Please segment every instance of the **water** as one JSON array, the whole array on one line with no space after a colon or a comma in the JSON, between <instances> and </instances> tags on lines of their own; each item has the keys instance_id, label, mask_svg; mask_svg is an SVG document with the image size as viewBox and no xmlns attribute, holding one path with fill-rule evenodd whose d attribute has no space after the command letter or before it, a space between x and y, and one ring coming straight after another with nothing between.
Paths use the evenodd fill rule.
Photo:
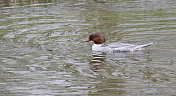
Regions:
<instances>
[{"instance_id":1,"label":"water","mask_svg":"<svg viewBox=\"0 0 176 96\"><path fill-rule=\"evenodd\" d=\"M23 2L12 0L13 2L0 0L0 79L0 92L1 96L80 96L108 96L106 95L115 96L176 96L176 42L176 21L176 0L100 0L96 1L90 0L86 1L78 0L42 0L29 1L23 0ZM100 31L106 38L108 43L115 42L119 42L135 44L142 44L151 42L155 42L153 46L149 47L142 51L134 52L108 54L92 52L91 47L92 43L84 43L80 41L87 40L89 34Z\"/></svg>"}]
</instances>

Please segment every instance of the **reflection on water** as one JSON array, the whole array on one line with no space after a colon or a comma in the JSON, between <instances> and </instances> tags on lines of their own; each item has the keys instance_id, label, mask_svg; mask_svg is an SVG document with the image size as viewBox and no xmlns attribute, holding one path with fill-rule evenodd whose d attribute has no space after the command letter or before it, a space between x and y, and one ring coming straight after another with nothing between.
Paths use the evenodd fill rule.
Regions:
<instances>
[{"instance_id":1,"label":"reflection on water","mask_svg":"<svg viewBox=\"0 0 176 96\"><path fill-rule=\"evenodd\" d=\"M100 63L104 61L105 61L106 57L106 53L98 52L93 52L92 55L93 56L92 63Z\"/></svg>"},{"instance_id":2,"label":"reflection on water","mask_svg":"<svg viewBox=\"0 0 176 96\"><path fill-rule=\"evenodd\" d=\"M13 96L28 95L65 95L84 95L96 96L109 95L126 95L134 96L139 95L144 96L153 95L162 96L175 95L176 78L175 51L176 46L175 42L176 20L175 9L176 1L172 0L73 0L1 0L0 3L0 82L0 94L3 95ZM132 52L107 53L91 52L91 44L80 42L86 39L90 33L101 32L107 39L107 43L115 42L119 42L135 44L144 44L150 42L154 42L153 46L149 47L144 50L131 53Z\"/></svg>"}]
</instances>

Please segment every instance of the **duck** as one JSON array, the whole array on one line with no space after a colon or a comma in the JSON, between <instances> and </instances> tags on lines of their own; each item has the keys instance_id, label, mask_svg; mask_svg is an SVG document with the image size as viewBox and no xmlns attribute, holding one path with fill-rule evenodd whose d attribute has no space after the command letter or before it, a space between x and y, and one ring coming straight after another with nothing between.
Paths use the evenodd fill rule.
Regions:
<instances>
[{"instance_id":1,"label":"duck","mask_svg":"<svg viewBox=\"0 0 176 96\"><path fill-rule=\"evenodd\" d=\"M97 32L98 33L94 33L89 36L88 40L82 42L89 42L93 41L95 43L92 45L92 49L93 51L108 52L132 52L144 49L144 48L153 44L153 42L147 44L137 45L130 44L126 43L121 43L115 42L108 44L104 44L106 41L105 37L101 35L101 34Z\"/></svg>"}]
</instances>

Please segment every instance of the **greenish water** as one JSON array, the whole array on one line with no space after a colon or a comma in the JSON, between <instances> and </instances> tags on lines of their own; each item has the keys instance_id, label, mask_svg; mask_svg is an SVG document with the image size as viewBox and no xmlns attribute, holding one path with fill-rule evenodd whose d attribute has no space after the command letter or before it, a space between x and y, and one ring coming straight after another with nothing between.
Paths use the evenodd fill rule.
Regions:
<instances>
[{"instance_id":1,"label":"greenish water","mask_svg":"<svg viewBox=\"0 0 176 96\"><path fill-rule=\"evenodd\" d=\"M28 0L12 0L13 2L6 0L1 0L0 3L0 80L0 95L3 96L82 96L163 96L176 96L176 42L176 0L97 0L99 1L88 0L35 0L35 2ZM130 53L119 53L109 54L92 52L91 47L92 43L83 43L82 40L87 40L88 36L95 32L101 32L106 37L107 41L106 43L117 42L136 44L143 44L145 43L154 42L154 45L145 49L146 50Z\"/></svg>"}]
</instances>

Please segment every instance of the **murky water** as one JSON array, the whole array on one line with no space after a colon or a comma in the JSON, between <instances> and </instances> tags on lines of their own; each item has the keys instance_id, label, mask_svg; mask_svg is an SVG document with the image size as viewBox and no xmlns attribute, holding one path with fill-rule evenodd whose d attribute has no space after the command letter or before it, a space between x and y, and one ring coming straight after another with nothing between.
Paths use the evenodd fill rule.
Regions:
<instances>
[{"instance_id":1,"label":"murky water","mask_svg":"<svg viewBox=\"0 0 176 96\"><path fill-rule=\"evenodd\" d=\"M176 0L108 0L96 1L90 0L86 1L78 0L63 0L59 1L33 0L34 2L22 0L24 2L19 2L15 0L11 2L1 0L0 3L0 80L0 92L1 96L73 96L88 96L86 95L95 96L160 96L176 96L176 48ZM114 42L119 42L135 44L142 44L151 42L155 42L153 46L149 47L145 50L131 53L115 53L113 54L97 53L91 51L91 47L92 43L84 43L80 41L87 40L89 34L100 31L107 39L107 43Z\"/></svg>"}]
</instances>

